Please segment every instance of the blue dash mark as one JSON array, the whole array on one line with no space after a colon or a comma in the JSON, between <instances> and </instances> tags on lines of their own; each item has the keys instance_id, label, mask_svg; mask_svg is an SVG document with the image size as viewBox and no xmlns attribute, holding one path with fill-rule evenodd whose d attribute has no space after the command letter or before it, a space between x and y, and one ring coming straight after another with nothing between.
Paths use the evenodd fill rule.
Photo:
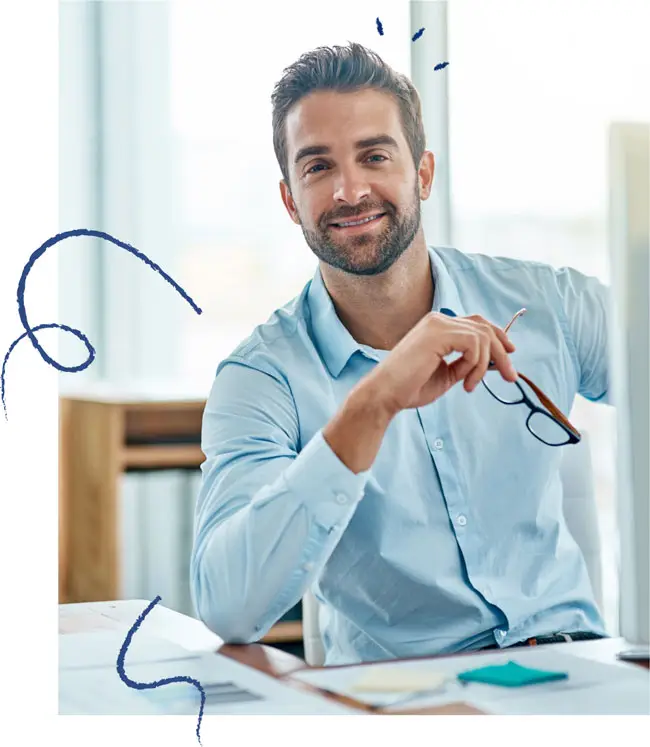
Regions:
<instances>
[{"instance_id":1,"label":"blue dash mark","mask_svg":"<svg viewBox=\"0 0 650 747\"><path fill-rule=\"evenodd\" d=\"M27 277L35 263L45 252L50 247L68 238L79 236L87 236L100 238L106 240L131 253L161 275L184 299L193 308L196 313L200 315L202 311L189 295L166 273L155 263L150 260L147 256L129 244L121 241L106 233L91 229L76 229L57 234L42 244L38 249L33 252L24 268L18 285L17 296L20 319L25 330L10 346L4 358L0 375L0 389L3 408L7 420L7 411L5 397L5 377L7 362L12 351L23 338L28 337L34 347L40 354L44 361L62 372L77 372L86 369L95 359L96 352L89 340L81 331L62 324L50 323L31 327L27 319L24 298ZM58 328L72 334L84 343L88 352L88 358L80 364L75 366L65 366L48 355L38 341L35 332L40 330Z\"/></svg>"},{"instance_id":2,"label":"blue dash mark","mask_svg":"<svg viewBox=\"0 0 650 747\"><path fill-rule=\"evenodd\" d=\"M144 690L153 689L176 683L187 683L192 685L198 689L201 695L201 703L199 711L196 733L199 744L201 746L200 729L206 698L205 690L199 681L191 677L182 675L165 678L151 682L138 682L131 679L126 675L124 667L124 662L127 651L134 634L140 626L145 618L162 598L158 595L147 607L144 611L137 619L128 632L124 642L121 647L117 661L117 671L120 678L128 687L140 690Z\"/></svg>"}]
</instances>

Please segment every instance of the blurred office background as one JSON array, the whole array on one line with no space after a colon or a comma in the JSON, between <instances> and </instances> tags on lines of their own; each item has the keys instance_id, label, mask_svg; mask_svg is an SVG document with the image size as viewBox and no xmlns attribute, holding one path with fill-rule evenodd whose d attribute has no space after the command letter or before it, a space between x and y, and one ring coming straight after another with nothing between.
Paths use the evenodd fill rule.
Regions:
<instances>
[{"instance_id":1,"label":"blurred office background","mask_svg":"<svg viewBox=\"0 0 650 747\"><path fill-rule=\"evenodd\" d=\"M542 3L511 0L432 2L389 1L308 3L286 2L245 4L170 0L166 2L62 2L60 8L60 231L81 227L101 229L138 248L170 274L204 310L200 316L158 276L131 255L106 242L77 237L58 250L61 322L84 331L98 351L94 363L82 372L61 374L62 394L97 385L144 390L148 387L206 397L219 361L278 307L297 295L316 269L315 259L281 203L278 184L281 177L272 147L270 94L284 67L315 46L361 42L413 80L423 99L428 146L436 155L437 169L432 198L421 206L428 244L451 244L464 251L511 256L573 266L606 282L609 277L607 237L607 126L613 120L650 120L649 4L645 2L589 3L555 0ZM198 490L198 469L127 472L120 479L120 595L151 599L159 593L167 606L192 614L187 585L193 502ZM571 419L590 436L602 550L605 619L610 633L617 633L617 581L613 409L578 398ZM59 336L60 362L72 366L84 360L85 350L77 339ZM422 26L426 31L414 43L410 37Z\"/></svg>"}]
</instances>

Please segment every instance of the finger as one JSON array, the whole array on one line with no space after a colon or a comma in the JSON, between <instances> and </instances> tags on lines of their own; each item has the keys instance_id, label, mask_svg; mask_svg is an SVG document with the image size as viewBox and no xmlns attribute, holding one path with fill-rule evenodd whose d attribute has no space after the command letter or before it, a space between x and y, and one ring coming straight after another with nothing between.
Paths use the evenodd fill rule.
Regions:
<instances>
[{"instance_id":1,"label":"finger","mask_svg":"<svg viewBox=\"0 0 650 747\"><path fill-rule=\"evenodd\" d=\"M485 331L477 334L480 347L480 351L478 363L466 377L464 383L465 390L469 392L473 391L480 382L487 370L490 362L490 356L491 348L489 335Z\"/></svg>"},{"instance_id":2,"label":"finger","mask_svg":"<svg viewBox=\"0 0 650 747\"><path fill-rule=\"evenodd\" d=\"M439 321L433 318L430 323L433 336L432 343L433 351L442 357L457 353L472 360L475 366L478 361L479 348L475 326L470 325L463 321L454 319L452 320L446 319L444 325L440 325Z\"/></svg>"},{"instance_id":3,"label":"finger","mask_svg":"<svg viewBox=\"0 0 650 747\"><path fill-rule=\"evenodd\" d=\"M481 353L480 337L473 330L461 330L453 335L453 342L449 343L453 346L454 352L461 353L459 357L451 363L448 364L448 374L453 379L453 383L463 380L479 364Z\"/></svg>"},{"instance_id":4,"label":"finger","mask_svg":"<svg viewBox=\"0 0 650 747\"><path fill-rule=\"evenodd\" d=\"M478 360L475 366L465 377L464 387L466 392L472 392L483 377L484 373L487 369L490 363L490 346L487 334L482 330L477 330L476 336L479 346L479 355Z\"/></svg>"},{"instance_id":5,"label":"finger","mask_svg":"<svg viewBox=\"0 0 650 747\"><path fill-rule=\"evenodd\" d=\"M506 381L515 381L518 377L517 373L506 349L499 340L495 336L492 341L490 353L490 368L498 370Z\"/></svg>"},{"instance_id":6,"label":"finger","mask_svg":"<svg viewBox=\"0 0 650 747\"><path fill-rule=\"evenodd\" d=\"M512 352L516 349L515 346L509 338L506 332L501 328L478 315L474 315L468 318L472 320L488 330L496 336L508 352Z\"/></svg>"},{"instance_id":7,"label":"finger","mask_svg":"<svg viewBox=\"0 0 650 747\"><path fill-rule=\"evenodd\" d=\"M516 347L509 338L507 334L500 328L494 325L490 325L495 334L497 338L502 344L506 351L510 353L515 351Z\"/></svg>"},{"instance_id":8,"label":"finger","mask_svg":"<svg viewBox=\"0 0 650 747\"><path fill-rule=\"evenodd\" d=\"M476 361L472 360L465 356L459 358L452 363L448 365L450 377L454 384L465 379L471 371L475 368L478 361L478 345L477 348L477 352Z\"/></svg>"},{"instance_id":9,"label":"finger","mask_svg":"<svg viewBox=\"0 0 650 747\"><path fill-rule=\"evenodd\" d=\"M491 354L488 368L499 370L503 377L509 381L513 381L518 378L508 354L514 351L515 347L509 340L503 330L479 317L476 323L490 336Z\"/></svg>"}]
</instances>

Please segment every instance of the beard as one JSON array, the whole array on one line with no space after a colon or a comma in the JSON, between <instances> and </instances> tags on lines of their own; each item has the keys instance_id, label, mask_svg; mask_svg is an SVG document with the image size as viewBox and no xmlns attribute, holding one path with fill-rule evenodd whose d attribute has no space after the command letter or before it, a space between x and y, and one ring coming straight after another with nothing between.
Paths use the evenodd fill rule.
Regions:
<instances>
[{"instance_id":1,"label":"beard","mask_svg":"<svg viewBox=\"0 0 650 747\"><path fill-rule=\"evenodd\" d=\"M411 204L400 214L391 203L380 206L360 206L357 213L385 212L385 226L381 232L372 231L343 237L337 240L336 229L329 225L330 218L320 229L312 230L306 229L301 221L301 228L307 244L318 259L335 268L349 274L368 276L377 275L387 271L411 244L419 229L421 220L420 202L417 180ZM340 217L341 221L354 220L354 216Z\"/></svg>"}]
</instances>

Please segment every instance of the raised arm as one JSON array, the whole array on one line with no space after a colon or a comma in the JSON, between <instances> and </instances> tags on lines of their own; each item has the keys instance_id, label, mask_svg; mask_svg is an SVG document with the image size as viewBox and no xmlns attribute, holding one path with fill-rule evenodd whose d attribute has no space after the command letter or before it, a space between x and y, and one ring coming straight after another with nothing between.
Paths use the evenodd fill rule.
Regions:
<instances>
[{"instance_id":1,"label":"raised arm","mask_svg":"<svg viewBox=\"0 0 650 747\"><path fill-rule=\"evenodd\" d=\"M262 371L243 362L228 362L219 369L204 412L202 446L207 460L202 464L203 481L196 509L194 545L191 562L191 589L198 617L227 642L258 641L280 617L300 600L333 552L361 500L368 475L389 424L400 411L427 405L461 381L469 392L478 385L492 359L505 379L517 378L507 353L515 348L502 331L481 318L453 319L441 314L428 314L403 338L393 351L351 390L337 414L306 444L301 446L297 412L288 384L274 370ZM444 357L456 352L462 354L453 363L446 363Z\"/></svg>"}]
</instances>

